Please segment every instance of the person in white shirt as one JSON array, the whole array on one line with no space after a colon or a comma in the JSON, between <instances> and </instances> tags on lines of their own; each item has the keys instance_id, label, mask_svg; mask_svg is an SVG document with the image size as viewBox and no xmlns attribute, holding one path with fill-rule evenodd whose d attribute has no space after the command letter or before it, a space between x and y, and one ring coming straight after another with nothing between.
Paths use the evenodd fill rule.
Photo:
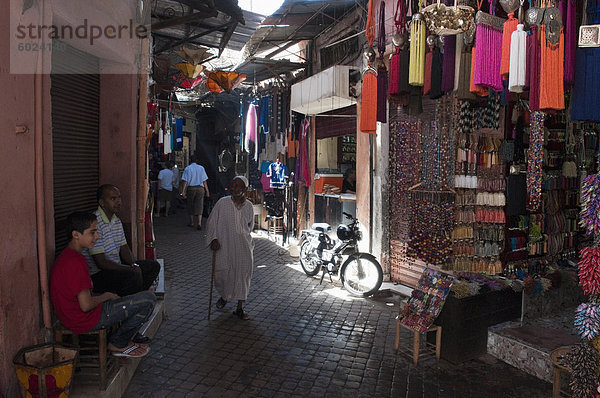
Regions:
<instances>
[{"instance_id":1,"label":"person in white shirt","mask_svg":"<svg viewBox=\"0 0 600 398\"><path fill-rule=\"evenodd\" d=\"M159 217L161 208L163 203L165 203L165 217L167 217L169 212L171 195L172 195L173 185L173 173L170 169L171 165L169 161L163 164L163 169L159 172L158 177L159 184L158 203L158 209L156 217Z\"/></svg>"}]
</instances>

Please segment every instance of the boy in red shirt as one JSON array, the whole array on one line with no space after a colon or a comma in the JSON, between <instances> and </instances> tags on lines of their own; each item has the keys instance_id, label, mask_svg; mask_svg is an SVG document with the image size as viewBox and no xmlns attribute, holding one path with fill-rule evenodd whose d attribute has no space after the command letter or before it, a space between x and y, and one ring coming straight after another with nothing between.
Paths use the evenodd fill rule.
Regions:
<instances>
[{"instance_id":1,"label":"boy in red shirt","mask_svg":"<svg viewBox=\"0 0 600 398\"><path fill-rule=\"evenodd\" d=\"M151 292L145 291L123 297L107 292L97 296L92 295L92 283L86 259L81 253L84 248L91 249L99 237L97 229L97 220L95 214L84 212L74 212L67 217L66 229L70 242L54 263L51 278L51 296L57 316L65 327L77 334L102 329L120 323L118 330L109 336L108 348L114 356L133 357L144 357L150 350L148 345L132 343L132 339L142 325L151 316L157 297Z\"/></svg>"}]
</instances>

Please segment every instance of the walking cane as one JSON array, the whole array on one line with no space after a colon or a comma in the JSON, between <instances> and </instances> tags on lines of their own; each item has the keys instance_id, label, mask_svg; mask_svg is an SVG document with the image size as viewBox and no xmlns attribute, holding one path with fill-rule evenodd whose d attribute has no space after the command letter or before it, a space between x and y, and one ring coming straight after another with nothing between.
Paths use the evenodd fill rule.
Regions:
<instances>
[{"instance_id":1,"label":"walking cane","mask_svg":"<svg viewBox=\"0 0 600 398\"><path fill-rule=\"evenodd\" d=\"M210 320L212 305L213 288L215 271L216 253L215 249L212 252L212 271L211 275L210 292L209 301L208 316L208 320Z\"/></svg>"}]
</instances>

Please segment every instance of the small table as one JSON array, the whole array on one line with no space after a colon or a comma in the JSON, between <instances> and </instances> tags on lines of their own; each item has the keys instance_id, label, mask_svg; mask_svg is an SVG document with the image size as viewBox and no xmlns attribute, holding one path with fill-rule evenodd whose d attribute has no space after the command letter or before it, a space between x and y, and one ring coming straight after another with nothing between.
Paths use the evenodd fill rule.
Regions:
<instances>
[{"instance_id":1,"label":"small table","mask_svg":"<svg viewBox=\"0 0 600 398\"><path fill-rule=\"evenodd\" d=\"M571 352L573 346L565 346L557 348L550 353L550 358L553 364L553 398L559 398L562 393L569 396L567 392L561 389L561 373L565 373L569 374L573 371L565 366L564 360L564 356Z\"/></svg>"}]
</instances>

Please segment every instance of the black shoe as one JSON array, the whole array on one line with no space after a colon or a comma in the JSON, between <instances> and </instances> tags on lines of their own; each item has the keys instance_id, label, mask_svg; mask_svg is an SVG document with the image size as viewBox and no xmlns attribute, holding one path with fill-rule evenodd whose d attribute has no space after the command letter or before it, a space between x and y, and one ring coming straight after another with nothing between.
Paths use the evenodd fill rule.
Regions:
<instances>
[{"instance_id":1,"label":"black shoe","mask_svg":"<svg viewBox=\"0 0 600 398\"><path fill-rule=\"evenodd\" d=\"M249 320L249 316L244 311L242 308L238 308L232 313L236 316L242 320Z\"/></svg>"},{"instance_id":2,"label":"black shoe","mask_svg":"<svg viewBox=\"0 0 600 398\"><path fill-rule=\"evenodd\" d=\"M137 334L133 337L132 341L137 344L146 344L150 342L150 338L139 333L135 333Z\"/></svg>"}]
</instances>

